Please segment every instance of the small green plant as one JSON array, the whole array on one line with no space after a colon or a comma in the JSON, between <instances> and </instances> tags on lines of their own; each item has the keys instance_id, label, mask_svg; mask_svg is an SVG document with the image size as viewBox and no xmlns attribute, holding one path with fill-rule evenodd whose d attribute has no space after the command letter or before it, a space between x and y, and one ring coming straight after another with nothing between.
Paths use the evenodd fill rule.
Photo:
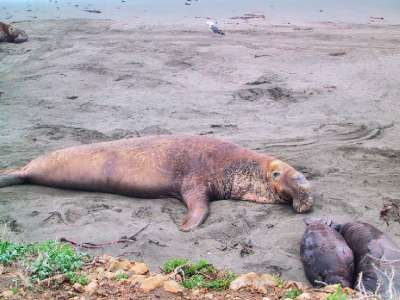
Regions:
<instances>
[{"instance_id":1,"label":"small green plant","mask_svg":"<svg viewBox=\"0 0 400 300\"><path fill-rule=\"evenodd\" d=\"M283 288L285 283L285 281L278 275L273 275L273 278L275 282L279 288Z\"/></svg>"},{"instance_id":2,"label":"small green plant","mask_svg":"<svg viewBox=\"0 0 400 300\"><path fill-rule=\"evenodd\" d=\"M64 244L59 243L54 241L50 241L37 245L37 257L32 262L29 268L31 274L32 280L42 280L57 274L62 274L75 271L81 269L83 265L85 255L80 254L75 251L70 245Z\"/></svg>"},{"instance_id":3,"label":"small green plant","mask_svg":"<svg viewBox=\"0 0 400 300\"><path fill-rule=\"evenodd\" d=\"M62 274L70 272L74 272L81 269L85 260L88 256L84 254L76 252L72 246L54 241L48 241L43 243L25 244L18 244L5 241L0 241L0 264L6 265L15 262L21 262L27 269L31 276L32 281L42 280L57 274Z\"/></svg>"},{"instance_id":4,"label":"small green plant","mask_svg":"<svg viewBox=\"0 0 400 300\"><path fill-rule=\"evenodd\" d=\"M9 291L11 291L13 295L16 295L18 292L18 288L17 287L13 287L9 289L11 290Z\"/></svg>"},{"instance_id":5,"label":"small green plant","mask_svg":"<svg viewBox=\"0 0 400 300\"><path fill-rule=\"evenodd\" d=\"M35 246L31 244L25 245L17 244L6 241L0 241L0 264L7 265L19 259L26 257L26 256L35 252Z\"/></svg>"},{"instance_id":6,"label":"small green plant","mask_svg":"<svg viewBox=\"0 0 400 300\"><path fill-rule=\"evenodd\" d=\"M164 272L168 274L174 272L181 275L183 278L182 285L186 288L192 289L201 287L220 290L227 289L232 281L236 278L235 274L231 272L223 272L218 270L211 264L206 260L202 259L195 263L190 262L188 259L172 259L167 261L162 268Z\"/></svg>"},{"instance_id":7,"label":"small green plant","mask_svg":"<svg viewBox=\"0 0 400 300\"><path fill-rule=\"evenodd\" d=\"M349 299L347 294L343 292L342 286L338 285L335 292L331 294L327 297L327 300L347 300Z\"/></svg>"},{"instance_id":8,"label":"small green plant","mask_svg":"<svg viewBox=\"0 0 400 300\"><path fill-rule=\"evenodd\" d=\"M70 283L73 284L78 283L84 286L85 284L86 286L89 282L89 279L87 275L85 274L79 274L79 275L75 272L71 272L71 271L67 273L67 277Z\"/></svg>"},{"instance_id":9,"label":"small green plant","mask_svg":"<svg viewBox=\"0 0 400 300\"><path fill-rule=\"evenodd\" d=\"M164 263L164 265L162 269L164 273L168 274L173 272L176 268L180 267L188 263L189 261L188 259L176 258L175 259L171 259Z\"/></svg>"},{"instance_id":10,"label":"small green plant","mask_svg":"<svg viewBox=\"0 0 400 300\"><path fill-rule=\"evenodd\" d=\"M286 294L286 298L293 299L294 299L302 294L302 291L299 289L290 289Z\"/></svg>"},{"instance_id":11,"label":"small green plant","mask_svg":"<svg viewBox=\"0 0 400 300\"><path fill-rule=\"evenodd\" d=\"M205 282L204 276L202 275L194 275L187 279L183 280L182 285L186 288L191 289L198 288L203 286Z\"/></svg>"},{"instance_id":12,"label":"small green plant","mask_svg":"<svg viewBox=\"0 0 400 300\"><path fill-rule=\"evenodd\" d=\"M204 287L212 289L220 290L224 290L229 288L230 283L237 277L236 274L235 274L231 272L228 272L219 278L205 283L204 286Z\"/></svg>"},{"instance_id":13,"label":"small green plant","mask_svg":"<svg viewBox=\"0 0 400 300\"><path fill-rule=\"evenodd\" d=\"M120 281L127 280L129 277L129 275L123 272L118 272L116 275L116 279Z\"/></svg>"}]
</instances>

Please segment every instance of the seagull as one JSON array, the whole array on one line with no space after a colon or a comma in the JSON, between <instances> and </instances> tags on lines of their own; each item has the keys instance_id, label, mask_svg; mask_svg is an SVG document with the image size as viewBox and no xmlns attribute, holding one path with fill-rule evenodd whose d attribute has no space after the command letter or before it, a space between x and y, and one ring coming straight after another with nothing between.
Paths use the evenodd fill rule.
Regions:
<instances>
[{"instance_id":1,"label":"seagull","mask_svg":"<svg viewBox=\"0 0 400 300\"><path fill-rule=\"evenodd\" d=\"M217 21L210 21L210 20L205 23L209 25L210 32L211 30L214 33L222 35L226 35L225 34L222 30L217 27Z\"/></svg>"}]
</instances>

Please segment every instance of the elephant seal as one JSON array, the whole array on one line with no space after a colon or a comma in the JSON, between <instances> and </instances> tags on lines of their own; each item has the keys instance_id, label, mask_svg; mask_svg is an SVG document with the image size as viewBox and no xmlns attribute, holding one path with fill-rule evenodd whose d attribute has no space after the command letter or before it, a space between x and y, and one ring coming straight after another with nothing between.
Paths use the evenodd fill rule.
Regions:
<instances>
[{"instance_id":1,"label":"elephant seal","mask_svg":"<svg viewBox=\"0 0 400 300\"><path fill-rule=\"evenodd\" d=\"M1 22L0 23L0 42L20 43L24 42L28 40L28 36L25 32L25 31L18 29L12 25Z\"/></svg>"},{"instance_id":2,"label":"elephant seal","mask_svg":"<svg viewBox=\"0 0 400 300\"><path fill-rule=\"evenodd\" d=\"M342 234L346 242L353 251L355 259L355 267L356 279L355 288L379 293L385 299L391 295L395 295L400 296L400 248L393 240L384 233L375 227L367 223L361 222L352 222L337 226L338 231Z\"/></svg>"},{"instance_id":3,"label":"elephant seal","mask_svg":"<svg viewBox=\"0 0 400 300\"><path fill-rule=\"evenodd\" d=\"M230 199L246 200L261 203L290 203L298 213L308 212L312 208L313 200L310 194L310 185L305 176L287 164L270 156L258 153L231 143L212 138L200 136L151 136L78 146L56 151L35 159L18 171L0 176L0 187L9 185L27 183L70 189L105 192L146 198L173 197L181 199L187 204L188 212L181 227L184 232L194 229L204 221L208 214L209 200Z\"/></svg>"},{"instance_id":4,"label":"elephant seal","mask_svg":"<svg viewBox=\"0 0 400 300\"><path fill-rule=\"evenodd\" d=\"M325 218L306 218L304 221L307 226L300 245L300 253L306 276L313 286L320 286L324 284L336 284L340 283L343 287L352 287L353 283L354 263L354 259L353 254L343 238L337 231L330 227L331 221Z\"/></svg>"}]
</instances>

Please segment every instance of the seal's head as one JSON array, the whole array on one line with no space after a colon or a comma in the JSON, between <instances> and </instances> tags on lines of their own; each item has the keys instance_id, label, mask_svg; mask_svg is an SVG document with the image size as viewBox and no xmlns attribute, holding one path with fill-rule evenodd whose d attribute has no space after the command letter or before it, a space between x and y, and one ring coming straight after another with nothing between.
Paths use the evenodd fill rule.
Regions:
<instances>
[{"instance_id":1,"label":"seal's head","mask_svg":"<svg viewBox=\"0 0 400 300\"><path fill-rule=\"evenodd\" d=\"M311 187L309 182L304 175L287 164L277 159L274 159L268 163L268 176L270 179L274 194L283 202L292 203L293 207L296 212L303 213L309 211L312 207L313 203L313 199L310 194Z\"/></svg>"},{"instance_id":2,"label":"seal's head","mask_svg":"<svg viewBox=\"0 0 400 300\"><path fill-rule=\"evenodd\" d=\"M20 43L24 42L28 40L28 36L25 32L25 31L18 29L15 27L11 25L9 25L7 29L8 31L8 40L11 42L16 43Z\"/></svg>"}]
</instances>

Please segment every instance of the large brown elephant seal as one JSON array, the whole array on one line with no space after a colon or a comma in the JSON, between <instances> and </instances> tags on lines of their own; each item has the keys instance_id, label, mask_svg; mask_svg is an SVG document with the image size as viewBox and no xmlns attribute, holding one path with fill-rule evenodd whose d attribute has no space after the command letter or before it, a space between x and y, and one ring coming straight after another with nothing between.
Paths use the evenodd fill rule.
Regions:
<instances>
[{"instance_id":1,"label":"large brown elephant seal","mask_svg":"<svg viewBox=\"0 0 400 300\"><path fill-rule=\"evenodd\" d=\"M397 300L400 295L400 248L391 238L375 227L367 223L361 222L351 222L336 227L343 236L347 243L354 253L356 269L356 279L355 288L379 293L384 299L388 299L393 295Z\"/></svg>"},{"instance_id":2,"label":"large brown elephant seal","mask_svg":"<svg viewBox=\"0 0 400 300\"><path fill-rule=\"evenodd\" d=\"M245 200L263 203L290 203L297 212L302 213L310 210L313 202L310 192L310 184L303 175L287 164L270 156L258 153L231 143L212 138L199 136L155 136L128 139L73 147L53 152L36 159L18 171L0 177L0 187L15 184L29 183L62 188L105 192L142 197L174 197L182 199L187 205L188 211L181 228L185 231L192 230L203 222L207 216L209 201L215 199L232 199Z\"/></svg>"},{"instance_id":3,"label":"large brown elephant seal","mask_svg":"<svg viewBox=\"0 0 400 300\"><path fill-rule=\"evenodd\" d=\"M1 22L0 23L0 42L20 43L24 42L28 40L28 36L25 32L25 31L18 29L12 25Z\"/></svg>"},{"instance_id":4,"label":"large brown elephant seal","mask_svg":"<svg viewBox=\"0 0 400 300\"><path fill-rule=\"evenodd\" d=\"M331 221L324 218L305 218L305 222L307 226L300 245L300 253L306 276L313 286L320 286L324 284L340 284L344 287L352 287L353 283L354 263L354 259L353 254L343 238L337 231L330 227Z\"/></svg>"}]
</instances>

